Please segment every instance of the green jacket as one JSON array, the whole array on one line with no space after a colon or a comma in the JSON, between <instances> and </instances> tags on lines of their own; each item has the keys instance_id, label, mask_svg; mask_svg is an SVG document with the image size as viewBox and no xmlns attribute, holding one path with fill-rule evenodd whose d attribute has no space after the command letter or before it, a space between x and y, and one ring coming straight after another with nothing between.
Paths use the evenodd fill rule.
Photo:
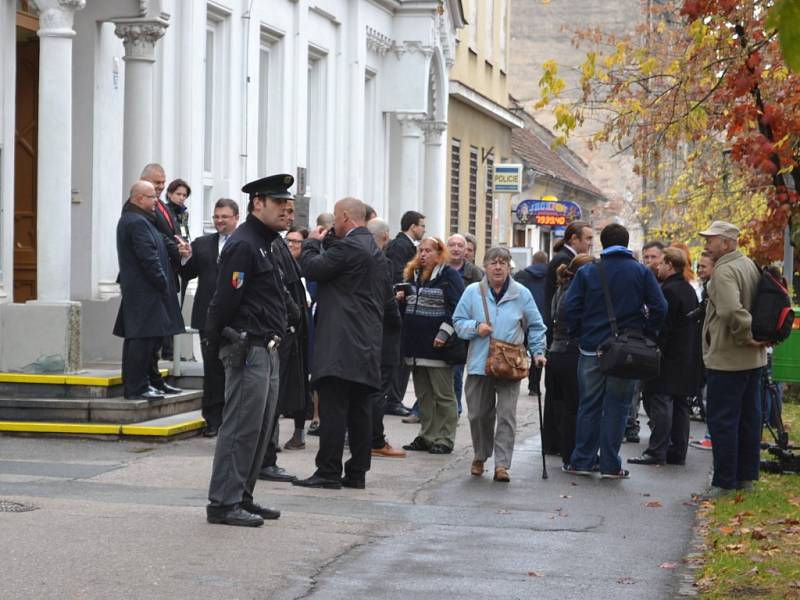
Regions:
<instances>
[{"instance_id":1,"label":"green jacket","mask_svg":"<svg viewBox=\"0 0 800 600\"><path fill-rule=\"evenodd\" d=\"M753 347L748 345L752 338L750 310L755 299L760 274L754 263L740 252L735 251L721 256L715 266L714 274L707 287L708 301L703 329L703 358L707 369L726 371L741 371L759 368L766 365L766 349L762 347Z\"/></svg>"}]
</instances>

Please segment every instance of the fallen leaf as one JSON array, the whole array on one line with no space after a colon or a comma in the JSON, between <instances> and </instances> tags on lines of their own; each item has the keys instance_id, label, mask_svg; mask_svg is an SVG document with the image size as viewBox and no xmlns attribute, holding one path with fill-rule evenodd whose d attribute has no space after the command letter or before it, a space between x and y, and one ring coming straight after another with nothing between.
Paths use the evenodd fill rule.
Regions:
<instances>
[{"instance_id":1,"label":"fallen leaf","mask_svg":"<svg viewBox=\"0 0 800 600\"><path fill-rule=\"evenodd\" d=\"M767 538L767 535L762 528L754 528L751 535L752 539L758 540L762 540Z\"/></svg>"},{"instance_id":2,"label":"fallen leaf","mask_svg":"<svg viewBox=\"0 0 800 600\"><path fill-rule=\"evenodd\" d=\"M641 495L644 497L649 497L652 495L649 493L642 493Z\"/></svg>"},{"instance_id":3,"label":"fallen leaf","mask_svg":"<svg viewBox=\"0 0 800 600\"><path fill-rule=\"evenodd\" d=\"M621 584L630 585L635 583L634 579L630 577L622 577L618 579L617 578L617 583Z\"/></svg>"},{"instance_id":4,"label":"fallen leaf","mask_svg":"<svg viewBox=\"0 0 800 600\"><path fill-rule=\"evenodd\" d=\"M791 497L793 498L788 498L787 501L788 503L794 506L800 506L800 497Z\"/></svg>"},{"instance_id":5,"label":"fallen leaf","mask_svg":"<svg viewBox=\"0 0 800 600\"><path fill-rule=\"evenodd\" d=\"M576 486L580 485L576 482L572 481L571 483L570 481L570 485L578 487Z\"/></svg>"},{"instance_id":6,"label":"fallen leaf","mask_svg":"<svg viewBox=\"0 0 800 600\"><path fill-rule=\"evenodd\" d=\"M738 494L734 497L733 502L735 504L739 504L743 503L745 499L743 494Z\"/></svg>"},{"instance_id":7,"label":"fallen leaf","mask_svg":"<svg viewBox=\"0 0 800 600\"><path fill-rule=\"evenodd\" d=\"M645 502L645 506L649 508L661 508L662 504L658 501L650 501L646 503Z\"/></svg>"},{"instance_id":8,"label":"fallen leaf","mask_svg":"<svg viewBox=\"0 0 800 600\"><path fill-rule=\"evenodd\" d=\"M754 567L748 571L747 572L748 575L757 575L758 573L758 567Z\"/></svg>"},{"instance_id":9,"label":"fallen leaf","mask_svg":"<svg viewBox=\"0 0 800 600\"><path fill-rule=\"evenodd\" d=\"M737 554L742 552L744 548L744 544L725 544L724 549L732 553Z\"/></svg>"},{"instance_id":10,"label":"fallen leaf","mask_svg":"<svg viewBox=\"0 0 800 600\"><path fill-rule=\"evenodd\" d=\"M736 530L734 527L722 526L718 528L718 532L723 535L730 536L728 535L733 535Z\"/></svg>"},{"instance_id":11,"label":"fallen leaf","mask_svg":"<svg viewBox=\"0 0 800 600\"><path fill-rule=\"evenodd\" d=\"M800 589L800 580L796 580L796 581L789 582L788 586L791 588L793 588Z\"/></svg>"},{"instance_id":12,"label":"fallen leaf","mask_svg":"<svg viewBox=\"0 0 800 600\"><path fill-rule=\"evenodd\" d=\"M780 576L780 574L781 574L779 570L774 568L768 568L764 571L772 575L776 576Z\"/></svg>"},{"instance_id":13,"label":"fallen leaf","mask_svg":"<svg viewBox=\"0 0 800 600\"><path fill-rule=\"evenodd\" d=\"M542 573L534 571L530 571L527 573L529 577L542 577L543 575Z\"/></svg>"},{"instance_id":14,"label":"fallen leaf","mask_svg":"<svg viewBox=\"0 0 800 600\"><path fill-rule=\"evenodd\" d=\"M664 562L659 565L660 568L665 569L673 569L677 568L678 565L676 563L668 562Z\"/></svg>"},{"instance_id":15,"label":"fallen leaf","mask_svg":"<svg viewBox=\"0 0 800 600\"><path fill-rule=\"evenodd\" d=\"M765 562L765 558L761 556L755 555L753 555L749 557L749 561L756 563L761 563Z\"/></svg>"}]
</instances>

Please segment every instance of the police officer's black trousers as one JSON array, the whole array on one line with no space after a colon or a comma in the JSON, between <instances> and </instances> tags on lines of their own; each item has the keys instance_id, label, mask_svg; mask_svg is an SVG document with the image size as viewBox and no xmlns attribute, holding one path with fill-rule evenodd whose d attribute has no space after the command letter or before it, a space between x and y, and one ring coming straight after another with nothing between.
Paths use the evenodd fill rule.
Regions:
<instances>
[{"instance_id":1,"label":"police officer's black trousers","mask_svg":"<svg viewBox=\"0 0 800 600\"><path fill-rule=\"evenodd\" d=\"M346 477L355 481L363 481L370 467L371 449L371 407L369 394L373 390L368 386L334 377L324 377L317 384L319 399L320 423L320 444L316 459L316 475L327 479L338 480L342 475L342 459L344 447L345 431L348 437L351 457L344 465L344 473Z\"/></svg>"},{"instance_id":2,"label":"police officer's black trousers","mask_svg":"<svg viewBox=\"0 0 800 600\"><path fill-rule=\"evenodd\" d=\"M126 398L134 397L147 391L152 380L152 370L153 354L161 343L161 337L150 337L148 338L125 338L123 343L122 360L123 393Z\"/></svg>"},{"instance_id":3,"label":"police officer's black trousers","mask_svg":"<svg viewBox=\"0 0 800 600\"><path fill-rule=\"evenodd\" d=\"M225 354L226 348L221 349L220 357L225 365L225 404L223 412L223 421L218 435L209 490L209 501L212 506L229 506L252 500L253 491L272 429L278 394L279 360L276 350L269 351L261 346L252 346L249 350L245 366L231 365Z\"/></svg>"}]
</instances>

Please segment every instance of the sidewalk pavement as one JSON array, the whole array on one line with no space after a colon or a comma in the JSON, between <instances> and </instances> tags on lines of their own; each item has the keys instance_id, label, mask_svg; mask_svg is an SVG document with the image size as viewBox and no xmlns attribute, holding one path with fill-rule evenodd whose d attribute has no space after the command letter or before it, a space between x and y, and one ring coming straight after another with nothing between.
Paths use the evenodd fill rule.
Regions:
<instances>
[{"instance_id":1,"label":"sidewalk pavement","mask_svg":"<svg viewBox=\"0 0 800 600\"><path fill-rule=\"evenodd\" d=\"M407 459L374 459L365 490L311 490L278 483L258 482L255 500L283 510L281 519L256 529L207 525L204 510L214 439L196 438L166 444L0 437L0 499L35 505L36 511L0 514L6 557L0 591L2 598L245 598L249 599L344 598L544 598L673 598L678 595L680 563L691 537L694 513L690 494L706 489L711 453L691 449L686 467L629 466L633 478L619 482L561 474L559 457L548 457L550 479L542 481L536 399L521 394L518 406L518 434L510 484L493 483L490 470L481 479L468 475L472 457L466 413L461 416L453 455L410 454ZM308 436L306 450L279 453L279 465L302 478L312 473L318 438ZM399 417L386 417L387 435L395 447L413 440L418 426L402 424ZM647 439L643 434L642 444L622 446L628 456L641 454ZM283 420L282 443L292 434L291 420ZM703 424L693 424L693 437L702 438Z\"/></svg>"}]
</instances>

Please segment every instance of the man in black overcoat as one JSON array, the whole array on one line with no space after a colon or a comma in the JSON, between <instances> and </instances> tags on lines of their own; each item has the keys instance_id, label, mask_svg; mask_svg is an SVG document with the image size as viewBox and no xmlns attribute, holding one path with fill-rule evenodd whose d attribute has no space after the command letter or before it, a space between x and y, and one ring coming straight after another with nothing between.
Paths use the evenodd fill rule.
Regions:
<instances>
[{"instance_id":1,"label":"man in black overcoat","mask_svg":"<svg viewBox=\"0 0 800 600\"><path fill-rule=\"evenodd\" d=\"M544 300L542 316L547 327L547 343L549 348L552 337L553 324L551 312L552 308L552 301L557 288L556 273L559 266L569 264L577 254L591 252L593 237L593 228L585 221L574 221L567 226L562 243L558 242L554 246L555 251L552 258L548 263L544 289ZM542 431L542 441L543 451L547 454L558 454L561 437L557 425L560 420L560 414L553 402L548 402L546 389L553 386L548 385L548 373L552 376L549 370L545 370L545 385L544 408Z\"/></svg>"},{"instance_id":2,"label":"man in black overcoat","mask_svg":"<svg viewBox=\"0 0 800 600\"><path fill-rule=\"evenodd\" d=\"M205 329L208 307L216 289L218 257L229 237L237 227L239 219L239 207L232 199L222 198L216 202L213 215L213 221L216 232L196 239L192 242L192 256L180 270L182 281L187 282L197 276L198 282L191 314L191 328L199 330L204 374L203 386L202 415L206 422L204 437L215 437L221 424L224 404L225 380L224 366L217 355L208 353Z\"/></svg>"},{"instance_id":3,"label":"man in black overcoat","mask_svg":"<svg viewBox=\"0 0 800 600\"><path fill-rule=\"evenodd\" d=\"M403 271L408 262L416 256L417 250L416 244L423 238L426 230L426 223L425 216L415 211L408 211L401 216L400 231L395 238L388 243L385 249L385 256L390 261L392 282L394 284L403 282ZM387 413L406 417L411 412L403 406L403 402L411 371L410 367L406 365L401 355L394 370L392 391L387 399Z\"/></svg>"},{"instance_id":4,"label":"man in black overcoat","mask_svg":"<svg viewBox=\"0 0 800 600\"><path fill-rule=\"evenodd\" d=\"M125 398L157 399L163 397L163 393L155 388L165 383L152 360L154 350L165 336L171 336L183 331L184 326L173 278L171 277L168 253L162 236L155 225L154 207L157 197L153 185L145 181L139 181L131 188L129 200L124 206L117 228L117 247L119 266L119 279L122 295L120 307L113 332L115 336L123 337L122 372Z\"/></svg>"},{"instance_id":5,"label":"man in black overcoat","mask_svg":"<svg viewBox=\"0 0 800 600\"><path fill-rule=\"evenodd\" d=\"M658 378L644 382L644 400L650 421L651 434L648 446L642 456L628 459L629 463L646 465L685 464L689 439L690 421L690 397L696 395L702 381L702 361L699 341L701 326L697 319L688 316L699 304L694 288L684 278L683 273L687 263L686 256L679 248L665 248L662 263L657 266L662 291L668 303L666 320L659 334L658 343L662 353L661 370Z\"/></svg>"},{"instance_id":6,"label":"man in black overcoat","mask_svg":"<svg viewBox=\"0 0 800 600\"><path fill-rule=\"evenodd\" d=\"M326 235L322 227L313 230L304 244L300 262L303 274L318 283L317 323L313 363L312 386L318 390L320 411L320 445L316 460L317 469L309 479L293 481L296 486L337 489L343 486L362 489L365 485L365 474L370 469L371 421L370 392L381 387L380 362L385 296L385 270L380 251L365 224L365 204L354 198L345 198L336 203L334 229ZM342 479L342 459L346 430L352 457L345 464Z\"/></svg>"},{"instance_id":7,"label":"man in black overcoat","mask_svg":"<svg viewBox=\"0 0 800 600\"><path fill-rule=\"evenodd\" d=\"M277 465L277 454L279 446L279 419L281 415L294 417L306 411L311 397L308 375L308 316L306 292L301 279L300 269L284 239L278 238L273 242L272 249L282 280L287 308L287 327L278 350L279 356L279 389L277 409L274 420L272 437L270 438L259 475L259 479L281 482L291 482L297 478ZM286 214L285 231L293 227L295 210L294 200L289 198L286 204Z\"/></svg>"}]
</instances>

